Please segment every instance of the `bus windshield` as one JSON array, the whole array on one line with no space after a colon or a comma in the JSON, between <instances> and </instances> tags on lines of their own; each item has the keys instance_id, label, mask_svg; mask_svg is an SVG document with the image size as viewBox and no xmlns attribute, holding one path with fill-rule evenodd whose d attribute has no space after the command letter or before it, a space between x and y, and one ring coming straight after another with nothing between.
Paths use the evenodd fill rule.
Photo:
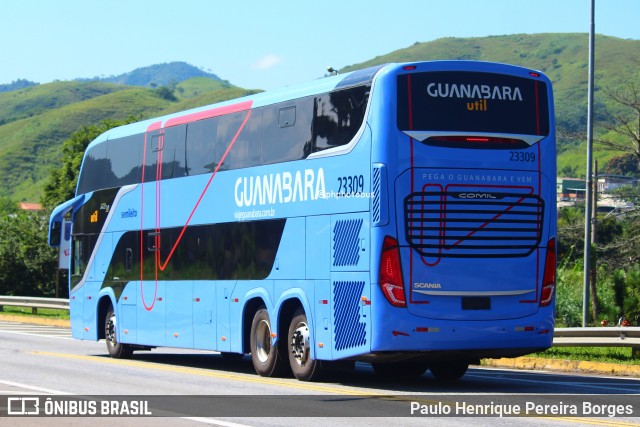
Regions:
<instances>
[{"instance_id":1,"label":"bus windshield","mask_svg":"<svg viewBox=\"0 0 640 427\"><path fill-rule=\"evenodd\" d=\"M542 81L508 75L482 72L450 71L444 72L437 71L398 75L398 126L401 131L412 130L449 131L479 133L494 133L548 136L549 132L549 116L546 84Z\"/></svg>"}]
</instances>

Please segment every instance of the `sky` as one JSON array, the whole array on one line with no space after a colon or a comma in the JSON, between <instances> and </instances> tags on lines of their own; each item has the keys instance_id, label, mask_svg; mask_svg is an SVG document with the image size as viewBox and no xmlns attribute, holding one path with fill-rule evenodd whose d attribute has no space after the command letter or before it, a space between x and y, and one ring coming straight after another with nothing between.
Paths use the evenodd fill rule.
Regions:
<instances>
[{"instance_id":1,"label":"sky","mask_svg":"<svg viewBox=\"0 0 640 427\"><path fill-rule=\"evenodd\" d=\"M237 86L267 90L312 80L323 76L329 66L339 69L421 42L426 42L445 37L473 37L527 33L573 32L589 33L591 0L208 0L5 0L0 6L0 84L25 79L41 83L121 74L144 66L175 61L184 61L215 74ZM595 33L640 41L640 0L596 0Z\"/></svg>"}]
</instances>

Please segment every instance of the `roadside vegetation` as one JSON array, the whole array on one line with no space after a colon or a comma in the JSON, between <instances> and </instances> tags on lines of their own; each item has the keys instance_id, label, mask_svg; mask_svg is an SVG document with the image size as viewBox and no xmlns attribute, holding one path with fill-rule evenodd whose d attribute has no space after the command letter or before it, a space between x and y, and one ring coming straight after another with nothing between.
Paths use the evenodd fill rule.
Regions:
<instances>
[{"instance_id":1,"label":"roadside vegetation","mask_svg":"<svg viewBox=\"0 0 640 427\"><path fill-rule=\"evenodd\" d=\"M0 318L11 316L9 317L28 318L34 318L42 320L54 319L59 320L69 320L70 318L68 310L53 309L37 308L37 314L33 314L31 308L8 306L4 306L0 314Z\"/></svg>"},{"instance_id":2,"label":"roadside vegetation","mask_svg":"<svg viewBox=\"0 0 640 427\"><path fill-rule=\"evenodd\" d=\"M640 358L633 357L631 348L627 347L555 347L542 352L533 354L528 357L537 357L553 359L572 360L622 364L636 365L640 365Z\"/></svg>"}]
</instances>

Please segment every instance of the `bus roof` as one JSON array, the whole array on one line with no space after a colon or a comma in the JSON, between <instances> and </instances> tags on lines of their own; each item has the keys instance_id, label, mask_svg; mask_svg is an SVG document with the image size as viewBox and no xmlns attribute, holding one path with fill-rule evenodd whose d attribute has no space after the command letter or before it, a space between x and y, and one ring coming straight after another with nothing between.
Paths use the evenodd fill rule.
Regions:
<instances>
[{"instance_id":1,"label":"bus roof","mask_svg":"<svg viewBox=\"0 0 640 427\"><path fill-rule=\"evenodd\" d=\"M184 116L195 116L213 108L223 108L250 102L251 108L260 107L276 103L333 91L364 84L370 84L378 72L389 64L372 67L343 74L322 78L309 82L251 95L174 113L141 121L110 129L92 141L88 148L107 140L146 132L152 124L162 122L163 126L170 121L175 121Z\"/></svg>"}]
</instances>

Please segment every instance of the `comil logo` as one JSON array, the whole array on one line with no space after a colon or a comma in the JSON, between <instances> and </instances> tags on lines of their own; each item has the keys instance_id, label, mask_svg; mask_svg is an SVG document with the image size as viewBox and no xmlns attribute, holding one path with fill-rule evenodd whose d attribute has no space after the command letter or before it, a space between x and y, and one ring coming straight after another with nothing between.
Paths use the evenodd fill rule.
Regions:
<instances>
[{"instance_id":1,"label":"comil logo","mask_svg":"<svg viewBox=\"0 0 640 427\"><path fill-rule=\"evenodd\" d=\"M473 192L462 192L460 193L453 193L452 196L461 199L485 199L487 200L500 199L504 197L495 193Z\"/></svg>"}]
</instances>

